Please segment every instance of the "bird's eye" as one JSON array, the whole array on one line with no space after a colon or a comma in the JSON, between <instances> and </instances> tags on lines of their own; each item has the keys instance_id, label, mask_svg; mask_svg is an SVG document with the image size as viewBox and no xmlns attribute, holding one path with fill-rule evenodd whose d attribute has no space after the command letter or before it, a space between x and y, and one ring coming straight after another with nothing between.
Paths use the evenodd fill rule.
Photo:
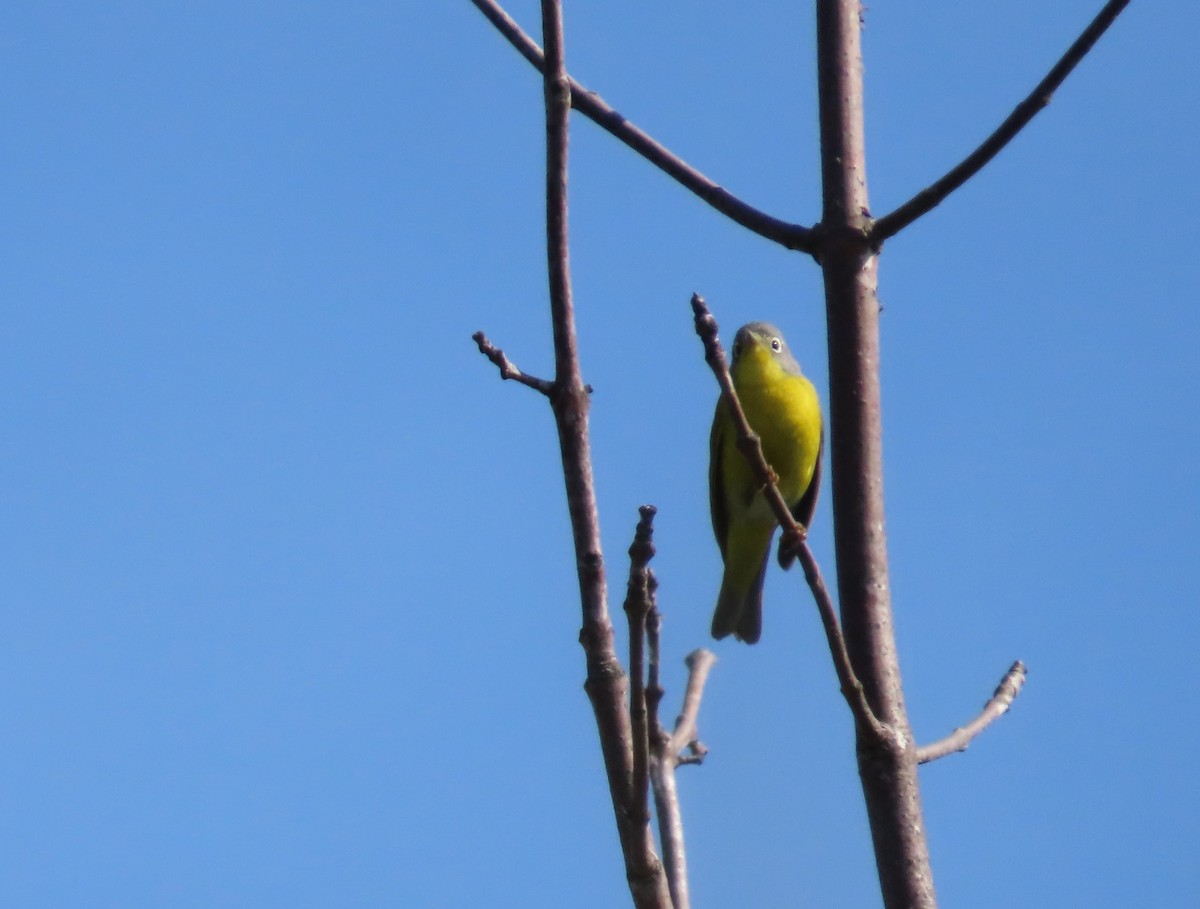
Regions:
<instances>
[{"instance_id":1,"label":"bird's eye","mask_svg":"<svg viewBox=\"0 0 1200 909\"><path fill-rule=\"evenodd\" d=\"M782 343L779 338L771 338L771 347L774 352L780 352L782 348Z\"/></svg>"}]
</instances>

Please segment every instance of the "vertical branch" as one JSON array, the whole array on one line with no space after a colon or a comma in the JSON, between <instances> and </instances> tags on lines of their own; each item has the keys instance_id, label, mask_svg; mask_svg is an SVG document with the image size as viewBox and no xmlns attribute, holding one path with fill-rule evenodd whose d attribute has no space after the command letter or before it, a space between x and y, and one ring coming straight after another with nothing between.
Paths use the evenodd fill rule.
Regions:
<instances>
[{"instance_id":1,"label":"vertical branch","mask_svg":"<svg viewBox=\"0 0 1200 909\"><path fill-rule=\"evenodd\" d=\"M715 654L705 649L696 649L685 658L689 673L683 704L672 733L666 733L659 722L656 703L652 719L652 733L655 739L655 759L652 765L652 779L663 854L674 909L690 909L690 899L685 842L675 774L676 767L685 763L700 763L708 750L698 739L698 716L700 703L708 676L716 660ZM651 658L657 665L657 644L659 617L656 609L651 612L650 626L653 630Z\"/></svg>"},{"instance_id":2,"label":"vertical branch","mask_svg":"<svg viewBox=\"0 0 1200 909\"><path fill-rule=\"evenodd\" d=\"M648 796L651 737L648 718L645 657L646 645L647 617L653 610L653 592L656 582L648 565L655 553L652 537L656 508L650 504L639 507L640 518L629 550L630 568L625 605L629 628L629 675L631 680L630 709L632 725L633 755L630 812L648 818Z\"/></svg>"},{"instance_id":3,"label":"vertical branch","mask_svg":"<svg viewBox=\"0 0 1200 909\"><path fill-rule=\"evenodd\" d=\"M906 716L892 625L883 509L878 316L875 257L869 243L870 219L866 186L859 0L817 0L818 83L822 167L824 244L819 256L824 275L828 329L833 503L839 591L846 645L874 713L891 734L879 739L865 738L859 729L857 755L884 900L887 909L933 909L936 905L917 782L917 756Z\"/></svg>"},{"instance_id":4,"label":"vertical branch","mask_svg":"<svg viewBox=\"0 0 1200 909\"><path fill-rule=\"evenodd\" d=\"M687 909L686 864L680 865L679 856L683 849L683 833L673 772L665 774L671 778L664 781L664 767L671 759L666 753L668 736L662 728L660 720L660 706L665 693L661 683L661 653L660 648L661 616L653 600L645 617L646 642L648 653L648 673L645 692L651 761L649 767L671 904L676 909Z\"/></svg>"},{"instance_id":5,"label":"vertical branch","mask_svg":"<svg viewBox=\"0 0 1200 909\"><path fill-rule=\"evenodd\" d=\"M578 357L569 266L567 169L569 140L570 87L565 68L562 14L560 0L541 0L546 61L543 81L546 116L546 218L548 273L556 368L555 379L560 397L583 397L582 403L573 405L585 420L587 408ZM556 413L564 408L556 407Z\"/></svg>"},{"instance_id":6,"label":"vertical branch","mask_svg":"<svg viewBox=\"0 0 1200 909\"><path fill-rule=\"evenodd\" d=\"M580 586L583 621L580 637L587 661L586 691L593 706L629 884L635 907L667 909L671 904L661 863L654 852L648 816L630 809L637 802L633 792L633 737L627 702L628 682L616 654L613 630L607 607L606 586L588 432L589 395L581 376L571 290L568 245L567 192L568 126L571 96L564 58L561 0L542 0L547 163L546 172L546 216L549 289L556 367L551 398L559 440Z\"/></svg>"}]
</instances>

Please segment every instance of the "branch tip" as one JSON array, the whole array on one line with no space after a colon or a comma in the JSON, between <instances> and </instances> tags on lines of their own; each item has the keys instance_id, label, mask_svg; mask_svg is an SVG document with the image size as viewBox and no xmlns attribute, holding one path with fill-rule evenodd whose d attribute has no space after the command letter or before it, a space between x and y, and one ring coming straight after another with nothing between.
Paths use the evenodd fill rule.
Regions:
<instances>
[{"instance_id":1,"label":"branch tip","mask_svg":"<svg viewBox=\"0 0 1200 909\"><path fill-rule=\"evenodd\" d=\"M700 295L694 293L691 298L691 305L694 315L694 323L695 329L702 342L705 352L706 362L715 370L725 362L725 354L719 338L717 321L708 308L706 303Z\"/></svg>"},{"instance_id":2,"label":"branch tip","mask_svg":"<svg viewBox=\"0 0 1200 909\"><path fill-rule=\"evenodd\" d=\"M648 615L653 608L653 589L649 582L650 571L647 566L655 551L651 542L653 509L648 514L644 505L629 549L630 565L624 609L627 616L629 632L629 672L630 680L629 701L632 741L632 765L631 788L632 810L638 818L648 817L648 806L651 756L653 749L653 731L656 721L646 689L645 643Z\"/></svg>"},{"instance_id":3,"label":"branch tip","mask_svg":"<svg viewBox=\"0 0 1200 909\"><path fill-rule=\"evenodd\" d=\"M965 726L957 728L951 734L940 740L918 749L917 756L918 763L928 763L953 753L965 751L976 737L993 722L1007 712L1024 686L1027 676L1027 668L1021 660L1016 660L1002 678L992 696L975 719Z\"/></svg>"},{"instance_id":4,"label":"branch tip","mask_svg":"<svg viewBox=\"0 0 1200 909\"><path fill-rule=\"evenodd\" d=\"M553 395L555 386L553 382L524 373L511 362L502 350L491 343L483 331L477 331L471 335L480 352L498 368L502 380L513 380L535 390L548 397Z\"/></svg>"},{"instance_id":5,"label":"branch tip","mask_svg":"<svg viewBox=\"0 0 1200 909\"><path fill-rule=\"evenodd\" d=\"M632 567L637 569L644 570L656 552L653 542L653 521L658 509L652 505L644 505L639 508L640 519L636 527L633 541L628 551L632 561Z\"/></svg>"}]
</instances>

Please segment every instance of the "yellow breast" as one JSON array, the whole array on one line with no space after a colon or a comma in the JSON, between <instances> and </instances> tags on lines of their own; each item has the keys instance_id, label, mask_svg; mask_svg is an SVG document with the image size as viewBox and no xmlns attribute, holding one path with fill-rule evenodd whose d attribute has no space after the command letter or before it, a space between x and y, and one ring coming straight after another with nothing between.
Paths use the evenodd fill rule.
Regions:
<instances>
[{"instance_id":1,"label":"yellow breast","mask_svg":"<svg viewBox=\"0 0 1200 909\"><path fill-rule=\"evenodd\" d=\"M789 504L797 502L807 490L815 469L821 442L821 416L818 396L812 383L802 375L784 372L766 352L751 351L740 359L733 375L734 384L750 425L761 438L765 457L778 476L780 492Z\"/></svg>"}]
</instances>

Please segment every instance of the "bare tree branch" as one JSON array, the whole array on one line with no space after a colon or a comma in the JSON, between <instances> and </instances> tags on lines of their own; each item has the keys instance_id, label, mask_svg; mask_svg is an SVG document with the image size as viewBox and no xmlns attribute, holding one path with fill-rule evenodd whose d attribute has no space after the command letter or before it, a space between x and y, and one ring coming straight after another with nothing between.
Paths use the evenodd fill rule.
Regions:
<instances>
[{"instance_id":1,"label":"bare tree branch","mask_svg":"<svg viewBox=\"0 0 1200 909\"><path fill-rule=\"evenodd\" d=\"M645 690L645 637L647 617L652 607L652 574L647 566L655 553L652 540L654 516L657 512L653 505L643 505L639 510L641 516L635 532L634 540L629 549L630 570L624 607L629 623L629 673L631 681L630 706L633 743L632 792L631 811L649 821L648 797L651 736L648 720Z\"/></svg>"},{"instance_id":2,"label":"bare tree branch","mask_svg":"<svg viewBox=\"0 0 1200 909\"><path fill-rule=\"evenodd\" d=\"M817 249L817 236L812 229L778 219L747 204L691 166L637 127L609 105L598 94L589 91L573 80L569 80L572 106L717 210L758 235L778 243L789 249L811 253ZM545 69L545 58L542 50L494 0L470 0L522 56L541 72Z\"/></svg>"},{"instance_id":3,"label":"bare tree branch","mask_svg":"<svg viewBox=\"0 0 1200 909\"><path fill-rule=\"evenodd\" d=\"M481 352L497 367L503 380L513 380L532 388L547 396L551 396L554 386L552 382L526 374L516 367L507 357L502 350L494 346L482 331L477 331L472 336Z\"/></svg>"},{"instance_id":4,"label":"bare tree branch","mask_svg":"<svg viewBox=\"0 0 1200 909\"><path fill-rule=\"evenodd\" d=\"M659 708L665 692L661 684L660 636L661 628L661 617L654 600L654 588L652 584L650 608L646 618L646 641L648 652L648 675L646 685L646 696L648 731L652 743L658 743L663 736L662 728L659 716Z\"/></svg>"},{"instance_id":5,"label":"bare tree branch","mask_svg":"<svg viewBox=\"0 0 1200 909\"><path fill-rule=\"evenodd\" d=\"M919 748L917 759L919 763L928 763L955 752L965 751L974 738L995 720L1007 712L1015 699L1020 693L1026 681L1027 671L1022 661L1017 660L1012 665L979 715L970 723L938 741Z\"/></svg>"},{"instance_id":6,"label":"bare tree branch","mask_svg":"<svg viewBox=\"0 0 1200 909\"><path fill-rule=\"evenodd\" d=\"M689 672L682 708L676 720L675 726L667 745L667 750L678 763L697 763L706 751L698 739L698 718L701 701L708 676L717 659L716 654L706 648L699 648L686 655L685 662ZM684 749L690 749L693 753L690 759L681 755Z\"/></svg>"},{"instance_id":7,"label":"bare tree branch","mask_svg":"<svg viewBox=\"0 0 1200 909\"><path fill-rule=\"evenodd\" d=\"M805 576L817 604L842 692L857 722L864 732L880 739L891 734L874 714L852 666L835 608L815 560L805 541L806 529L797 523L777 487L777 478L763 455L760 439L750 426L736 393L718 334L717 323L700 294L693 294L691 300L696 330L703 343L706 361L716 376L738 431L738 447L748 460L763 488L763 493L785 535L785 551L795 552L803 562Z\"/></svg>"},{"instance_id":8,"label":"bare tree branch","mask_svg":"<svg viewBox=\"0 0 1200 909\"><path fill-rule=\"evenodd\" d=\"M798 556L803 568L806 580L818 605L818 609L829 645L842 693L850 706L857 723L863 727L863 731L878 739L888 736L892 733L878 720L866 698L864 689L854 672L833 603L817 563L805 539L795 539L788 548Z\"/></svg>"},{"instance_id":9,"label":"bare tree branch","mask_svg":"<svg viewBox=\"0 0 1200 909\"><path fill-rule=\"evenodd\" d=\"M547 254L556 369L551 399L559 440L579 578L583 619L580 640L585 651L587 667L586 691L593 706L631 894L638 909L668 909L670 898L662 865L654 851L647 816L632 813L633 738L627 698L628 683L615 652L613 629L609 615L588 430L589 397L581 377L570 278L567 215L568 128L571 90L565 67L561 0L542 0L543 40L546 48L544 78L547 149L546 186Z\"/></svg>"},{"instance_id":10,"label":"bare tree branch","mask_svg":"<svg viewBox=\"0 0 1200 909\"><path fill-rule=\"evenodd\" d=\"M697 718L705 684L716 657L710 650L698 649L688 655L685 661L690 670L682 708L673 733L669 734L662 728L658 716L658 697L651 712L651 732L654 742L651 777L665 868L674 909L689 909L690 901L685 843L675 772L682 763L699 763L707 749L698 741ZM658 683L660 614L652 606L647 628L652 672L651 689L661 693ZM690 752L687 756L681 754L685 748Z\"/></svg>"},{"instance_id":11,"label":"bare tree branch","mask_svg":"<svg viewBox=\"0 0 1200 909\"><path fill-rule=\"evenodd\" d=\"M663 691L659 680L659 614L654 605L655 580L647 565L649 554L633 553L630 587L632 693L615 652L609 617L588 437L588 388L581 380L570 288L566 222L567 124L572 106L729 218L762 236L815 257L823 269L829 352L830 448L840 619L801 529L791 517L736 398L712 320L699 297L692 299L707 357L743 431L737 445L761 473L765 495L783 528L786 546L800 557L820 612L844 695L855 717L857 759L886 909L936 909L916 765L962 748L1008 708L1024 684L1025 668L1016 662L978 718L939 742L918 749L907 719L892 621L884 514L876 261L882 243L928 212L985 166L1050 100L1053 93L1130 1L1111 0L1029 97L963 162L894 211L873 222L869 212L863 126L860 0L816 0L823 211L814 228L784 222L746 204L680 159L568 76L563 56L560 0L542 0L544 53L493 0L471 0L529 62L543 72L547 119L547 243L556 368L552 383L523 374L479 332L475 341L506 379L512 378L549 396L558 430L580 584L588 694L594 710L631 892L636 906L685 909L689 899L674 768L704 757L694 723L711 658L693 660L682 712L671 735L658 722ZM647 774L654 792L667 873L653 851L645 794Z\"/></svg>"},{"instance_id":12,"label":"bare tree branch","mask_svg":"<svg viewBox=\"0 0 1200 909\"><path fill-rule=\"evenodd\" d=\"M660 724L659 711L664 692L661 682L661 656L660 645L661 617L654 598L656 582L651 574L650 595L650 606L646 619L646 643L648 651L648 675L646 687L646 703L650 749L650 781L653 792L665 873L671 902L675 909L688 909L688 890L683 828L673 765L664 760L664 748L667 737Z\"/></svg>"},{"instance_id":13,"label":"bare tree branch","mask_svg":"<svg viewBox=\"0 0 1200 909\"><path fill-rule=\"evenodd\" d=\"M871 242L876 248L935 207L978 172L997 154L1051 101L1053 94L1131 0L1110 0L1034 90L1016 107L1005 121L972 153L944 176L892 212L878 219L870 229Z\"/></svg>"},{"instance_id":14,"label":"bare tree branch","mask_svg":"<svg viewBox=\"0 0 1200 909\"><path fill-rule=\"evenodd\" d=\"M883 485L882 428L879 364L879 313L876 252L869 240L870 223L863 112L860 0L816 0L817 62L823 208L822 227L828 233L820 257L824 279L829 362L830 462L838 588L843 633L852 664L874 714L892 733L878 740L857 729L856 753L884 904L889 909L936 909L936 899L920 796L916 751L906 711L891 611Z\"/></svg>"}]
</instances>

